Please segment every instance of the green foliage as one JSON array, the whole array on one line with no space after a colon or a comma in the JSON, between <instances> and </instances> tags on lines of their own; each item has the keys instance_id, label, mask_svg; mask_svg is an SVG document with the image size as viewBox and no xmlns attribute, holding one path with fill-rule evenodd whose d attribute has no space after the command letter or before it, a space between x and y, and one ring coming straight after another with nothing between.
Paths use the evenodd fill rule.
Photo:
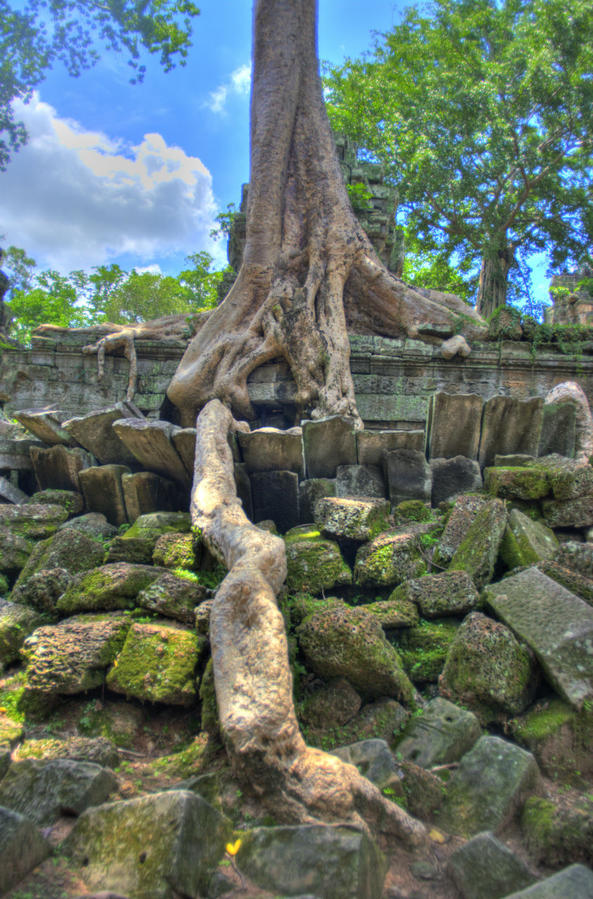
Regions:
<instances>
[{"instance_id":1,"label":"green foliage","mask_svg":"<svg viewBox=\"0 0 593 899\"><path fill-rule=\"evenodd\" d=\"M346 187L353 210L357 213L372 209L371 201L373 194L366 184L362 182L356 182L351 184L347 184Z\"/></svg>"},{"instance_id":2,"label":"green foliage","mask_svg":"<svg viewBox=\"0 0 593 899\"><path fill-rule=\"evenodd\" d=\"M178 62L183 65L191 44L192 18L200 12L192 0L148 0L139 4L133 0L119 0L103 4L72 0L25 0L21 2L0 0L0 149L0 170L5 168L12 154L27 141L23 124L15 119L11 104L15 99L28 100L33 89L42 82L47 71L57 63L63 64L70 75L77 76L95 64L104 50L122 52L127 55L132 69L132 82L142 81L146 67L139 62L142 54L160 54L160 63L167 72Z\"/></svg>"},{"instance_id":3,"label":"green foliage","mask_svg":"<svg viewBox=\"0 0 593 899\"><path fill-rule=\"evenodd\" d=\"M378 40L372 54L330 71L326 78L332 126L362 148L363 156L382 162L401 199L399 209L409 233L440 261L460 260L463 273L473 273L473 289L481 263L490 268L490 284L505 286L507 275L523 290L520 254L549 250L555 268L579 257L593 230L593 218L589 200L593 142L593 121L589 115L593 96L593 8L588 0L576 0L568 12L560 0L431 0L427 13L411 6L399 25Z\"/></svg>"}]
</instances>

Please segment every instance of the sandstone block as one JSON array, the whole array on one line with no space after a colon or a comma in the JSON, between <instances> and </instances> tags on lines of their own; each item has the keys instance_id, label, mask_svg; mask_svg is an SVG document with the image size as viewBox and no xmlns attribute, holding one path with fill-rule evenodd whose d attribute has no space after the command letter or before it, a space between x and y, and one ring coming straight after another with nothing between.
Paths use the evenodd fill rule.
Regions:
<instances>
[{"instance_id":1,"label":"sandstone block","mask_svg":"<svg viewBox=\"0 0 593 899\"><path fill-rule=\"evenodd\" d=\"M269 427L264 427L248 432L238 432L237 436L244 463L250 473L255 472L281 470L292 471L301 476L304 470L304 465L302 439L302 430L299 426L286 430Z\"/></svg>"},{"instance_id":2,"label":"sandstone block","mask_svg":"<svg viewBox=\"0 0 593 899\"><path fill-rule=\"evenodd\" d=\"M394 505L409 499L418 499L430 502L432 485L430 466L420 450L390 450L384 454L384 474L387 485L390 502Z\"/></svg>"},{"instance_id":3,"label":"sandstone block","mask_svg":"<svg viewBox=\"0 0 593 899\"><path fill-rule=\"evenodd\" d=\"M482 411L484 403L483 398L475 394L450 394L442 392L434 394L430 401L427 428L427 449L429 458L448 459L458 456L462 456L475 461L478 456Z\"/></svg>"},{"instance_id":4,"label":"sandstone block","mask_svg":"<svg viewBox=\"0 0 593 899\"><path fill-rule=\"evenodd\" d=\"M432 479L431 506L436 507L440 503L458 495L480 489L482 485L482 478L478 462L459 455L448 459L442 458L431 458L430 464Z\"/></svg>"},{"instance_id":5,"label":"sandstone block","mask_svg":"<svg viewBox=\"0 0 593 899\"><path fill-rule=\"evenodd\" d=\"M108 465L90 467L81 472L79 476L80 487L84 497L86 507L90 511L104 514L108 521L117 527L128 521L122 482L123 475L130 473L129 467L122 465L110 464Z\"/></svg>"},{"instance_id":6,"label":"sandstone block","mask_svg":"<svg viewBox=\"0 0 593 899\"><path fill-rule=\"evenodd\" d=\"M495 454L523 453L535 456L538 452L542 423L542 412L543 400L538 397L522 400L506 396L496 396L485 402L482 419L482 427L478 457L481 467L493 465Z\"/></svg>"},{"instance_id":7,"label":"sandstone block","mask_svg":"<svg viewBox=\"0 0 593 899\"><path fill-rule=\"evenodd\" d=\"M30 455L33 468L39 489L54 488L80 492L79 477L80 471L95 464L92 455L83 449L75 448L70 449L64 446L55 446L50 448L44 448L32 447Z\"/></svg>"},{"instance_id":8,"label":"sandstone block","mask_svg":"<svg viewBox=\"0 0 593 899\"><path fill-rule=\"evenodd\" d=\"M307 478L334 478L339 465L349 465L357 463L356 439L352 423L347 419L337 416L333 416L329 418L302 422L302 436L304 452L306 474Z\"/></svg>"},{"instance_id":9,"label":"sandstone block","mask_svg":"<svg viewBox=\"0 0 593 899\"><path fill-rule=\"evenodd\" d=\"M118 464L133 465L136 461L134 456L120 439L113 427L115 421L127 418L143 418L142 414L132 403L122 402L109 407L98 410L79 417L71 418L63 423L63 429L81 446L94 455L100 464Z\"/></svg>"}]
</instances>

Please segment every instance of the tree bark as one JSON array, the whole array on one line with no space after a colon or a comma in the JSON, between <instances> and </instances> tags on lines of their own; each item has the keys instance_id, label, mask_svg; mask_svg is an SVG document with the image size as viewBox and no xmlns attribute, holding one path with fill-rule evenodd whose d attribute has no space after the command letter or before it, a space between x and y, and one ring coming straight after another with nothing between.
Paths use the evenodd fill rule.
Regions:
<instances>
[{"instance_id":1,"label":"tree bark","mask_svg":"<svg viewBox=\"0 0 593 899\"><path fill-rule=\"evenodd\" d=\"M348 330L390 336L421 336L435 341L461 331L470 337L483 332L481 319L462 301L437 302L408 288L383 267L352 211L343 182L322 97L317 61L315 0L256 0L254 7L254 62L251 105L251 169L244 259L233 288L189 346L167 392L170 399L179 409L183 425L193 425L197 412L214 396L224 401L238 416L253 418L246 382L252 371L267 361L283 359L289 364L297 389L297 417L345 414L359 421L349 364Z\"/></svg>"},{"instance_id":2,"label":"tree bark","mask_svg":"<svg viewBox=\"0 0 593 899\"><path fill-rule=\"evenodd\" d=\"M506 245L499 249L486 254L482 262L480 274L476 309L483 318L488 318L498 307L506 305L508 285L508 274L514 260L514 255L512 249Z\"/></svg>"},{"instance_id":3,"label":"tree bark","mask_svg":"<svg viewBox=\"0 0 593 899\"><path fill-rule=\"evenodd\" d=\"M220 727L233 768L244 789L256 795L278 820L290 823L349 822L387 840L395 838L412 847L426 841L425 827L384 796L351 765L321 751L306 746L299 729L292 698L292 682L284 623L275 598L286 576L286 560L283 540L250 524L236 495L233 460L227 434L237 427L228 409L215 399L206 405L197 419L196 455L191 507L192 519L209 547L227 565L229 572L216 594L210 618L210 638Z\"/></svg>"}]
</instances>

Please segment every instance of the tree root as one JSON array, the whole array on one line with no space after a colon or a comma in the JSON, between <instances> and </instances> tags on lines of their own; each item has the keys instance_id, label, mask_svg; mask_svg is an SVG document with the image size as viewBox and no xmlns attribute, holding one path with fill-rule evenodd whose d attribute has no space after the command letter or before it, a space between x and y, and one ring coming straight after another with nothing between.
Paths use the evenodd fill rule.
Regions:
<instances>
[{"instance_id":1,"label":"tree root","mask_svg":"<svg viewBox=\"0 0 593 899\"><path fill-rule=\"evenodd\" d=\"M391 802L353 766L316 749L307 747L299 730L292 698L292 682L284 622L275 597L286 577L286 560L283 540L250 524L236 495L232 454L226 435L238 426L227 407L213 399L202 409L197 422L196 454L191 506L192 519L211 551L226 562L229 572L216 594L211 614L210 637L221 731L236 775L244 787L257 795L279 820L293 823L322 821L351 823L385 839L396 838L413 847L426 841L425 827Z\"/></svg>"}]
</instances>

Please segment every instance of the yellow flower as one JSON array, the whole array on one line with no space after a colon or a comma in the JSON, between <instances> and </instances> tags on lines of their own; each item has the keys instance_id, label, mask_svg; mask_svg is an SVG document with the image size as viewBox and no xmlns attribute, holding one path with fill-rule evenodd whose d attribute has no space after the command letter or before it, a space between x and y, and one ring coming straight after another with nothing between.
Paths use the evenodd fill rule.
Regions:
<instances>
[{"instance_id":1,"label":"yellow flower","mask_svg":"<svg viewBox=\"0 0 593 899\"><path fill-rule=\"evenodd\" d=\"M225 849L228 854L233 857L237 854L241 846L242 842L239 837L234 843L230 843L226 844Z\"/></svg>"}]
</instances>

